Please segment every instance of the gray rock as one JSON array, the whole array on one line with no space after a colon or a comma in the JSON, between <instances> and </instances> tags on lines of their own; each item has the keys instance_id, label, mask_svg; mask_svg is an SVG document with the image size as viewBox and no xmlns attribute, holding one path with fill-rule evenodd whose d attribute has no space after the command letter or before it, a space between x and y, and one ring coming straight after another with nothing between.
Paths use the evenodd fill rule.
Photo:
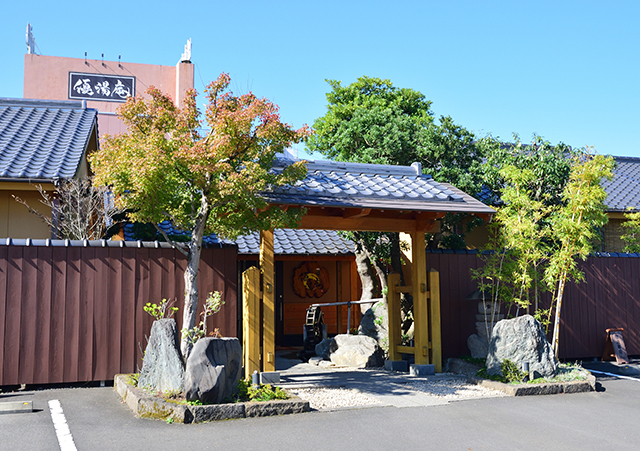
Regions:
<instances>
[{"instance_id":1,"label":"gray rock","mask_svg":"<svg viewBox=\"0 0 640 451\"><path fill-rule=\"evenodd\" d=\"M487 357L489 344L486 339L479 336L475 334L473 334L468 337L467 341L467 345L473 358L480 358L484 359Z\"/></svg>"},{"instance_id":2,"label":"gray rock","mask_svg":"<svg viewBox=\"0 0 640 451\"><path fill-rule=\"evenodd\" d=\"M315 352L317 356L323 359L329 359L330 353L330 348L333 341L333 338L328 338L324 339L319 343L315 346Z\"/></svg>"},{"instance_id":3,"label":"gray rock","mask_svg":"<svg viewBox=\"0 0 640 451\"><path fill-rule=\"evenodd\" d=\"M244 418L245 416L245 403L230 403L228 404L207 405L199 406L188 406L188 410L190 414L189 421L185 421L185 423L198 423L231 419Z\"/></svg>"},{"instance_id":4,"label":"gray rock","mask_svg":"<svg viewBox=\"0 0 640 451\"><path fill-rule=\"evenodd\" d=\"M384 357L383 352L378 345L375 339L364 335L338 335L334 337L330 350L330 361L336 365L360 368L371 367L379 367L384 365Z\"/></svg>"},{"instance_id":5,"label":"gray rock","mask_svg":"<svg viewBox=\"0 0 640 451\"><path fill-rule=\"evenodd\" d=\"M298 399L293 399L289 400L276 400L269 402L251 402L245 403L245 415L247 418L252 417L259 417L300 413L311 411L310 408L309 402Z\"/></svg>"},{"instance_id":6,"label":"gray rock","mask_svg":"<svg viewBox=\"0 0 640 451\"><path fill-rule=\"evenodd\" d=\"M497 323L492 332L487 359L487 370L489 374L494 375L501 374L501 363L505 358L517 364L521 368L523 362L529 362L532 378L545 377L553 377L557 372L558 362L547 339L542 326L537 320L530 315L525 315L513 319L503 320Z\"/></svg>"},{"instance_id":7,"label":"gray rock","mask_svg":"<svg viewBox=\"0 0 640 451\"><path fill-rule=\"evenodd\" d=\"M374 338L385 353L388 352L388 313L385 301L379 301L370 308L363 314L358 331L358 335L365 335Z\"/></svg>"},{"instance_id":8,"label":"gray rock","mask_svg":"<svg viewBox=\"0 0 640 451\"><path fill-rule=\"evenodd\" d=\"M154 321L152 326L149 341L145 351L142 368L140 374L138 383L140 387L162 392L175 391L179 392L183 390L184 378L184 365L179 346L177 326L174 319L161 319Z\"/></svg>"},{"instance_id":9,"label":"gray rock","mask_svg":"<svg viewBox=\"0 0 640 451\"><path fill-rule=\"evenodd\" d=\"M465 375L469 377L474 377L481 368L481 366L461 359L455 358L450 358L445 361L444 372L456 374L461 374Z\"/></svg>"},{"instance_id":10,"label":"gray rock","mask_svg":"<svg viewBox=\"0 0 640 451\"><path fill-rule=\"evenodd\" d=\"M199 400L205 403L221 403L236 391L242 364L242 348L237 338L202 338L196 342L187 361L184 385L185 396L188 401Z\"/></svg>"}]
</instances>

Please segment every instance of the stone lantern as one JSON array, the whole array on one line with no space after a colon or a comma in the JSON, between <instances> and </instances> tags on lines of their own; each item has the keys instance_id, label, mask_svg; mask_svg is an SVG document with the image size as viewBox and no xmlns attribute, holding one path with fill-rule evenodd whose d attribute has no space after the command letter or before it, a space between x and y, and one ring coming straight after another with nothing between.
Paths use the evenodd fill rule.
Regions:
<instances>
[{"instance_id":1,"label":"stone lantern","mask_svg":"<svg viewBox=\"0 0 640 451\"><path fill-rule=\"evenodd\" d=\"M471 334L466 342L473 358L487 358L488 346L491 332L496 323L504 318L504 314L500 314L500 305L496 302L492 302L490 293L485 292L476 290L466 297L466 300L477 302L478 308L478 312L476 315L476 328L477 334Z\"/></svg>"}]
</instances>

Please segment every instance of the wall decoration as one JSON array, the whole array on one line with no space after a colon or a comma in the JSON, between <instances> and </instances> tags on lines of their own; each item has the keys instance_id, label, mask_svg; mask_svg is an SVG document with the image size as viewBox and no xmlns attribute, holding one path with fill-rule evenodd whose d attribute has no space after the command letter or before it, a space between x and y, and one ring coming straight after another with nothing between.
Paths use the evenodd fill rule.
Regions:
<instances>
[{"instance_id":1,"label":"wall decoration","mask_svg":"<svg viewBox=\"0 0 640 451\"><path fill-rule=\"evenodd\" d=\"M330 276L328 270L317 262L310 261L302 263L299 267L295 269L293 277L293 289L296 294L302 298L311 297L320 298L330 289Z\"/></svg>"},{"instance_id":2,"label":"wall decoration","mask_svg":"<svg viewBox=\"0 0 640 451\"><path fill-rule=\"evenodd\" d=\"M69 84L68 86L70 99L85 99L102 101L125 102L128 97L135 96L135 77L129 76L118 76L110 75L69 72Z\"/></svg>"}]
</instances>

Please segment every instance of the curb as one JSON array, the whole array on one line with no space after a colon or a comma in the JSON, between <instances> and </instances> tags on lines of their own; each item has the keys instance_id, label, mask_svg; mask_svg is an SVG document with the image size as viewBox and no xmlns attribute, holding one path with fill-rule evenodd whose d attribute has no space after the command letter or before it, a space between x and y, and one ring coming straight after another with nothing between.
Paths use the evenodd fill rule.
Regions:
<instances>
[{"instance_id":1,"label":"curb","mask_svg":"<svg viewBox=\"0 0 640 451\"><path fill-rule=\"evenodd\" d=\"M130 375L124 374L119 374L114 377L114 388L126 404L139 418L157 419L185 424L241 418L272 416L307 412L311 410L309 403L298 398L260 402L249 402L194 406L174 403L155 396L142 389L135 387L128 382Z\"/></svg>"},{"instance_id":2,"label":"curb","mask_svg":"<svg viewBox=\"0 0 640 451\"><path fill-rule=\"evenodd\" d=\"M513 396L527 396L542 395L579 393L595 391L596 377L589 373L586 380L565 382L560 382L537 384L509 384L491 380L472 377L467 378L469 381L478 385L503 392L508 395Z\"/></svg>"}]
</instances>

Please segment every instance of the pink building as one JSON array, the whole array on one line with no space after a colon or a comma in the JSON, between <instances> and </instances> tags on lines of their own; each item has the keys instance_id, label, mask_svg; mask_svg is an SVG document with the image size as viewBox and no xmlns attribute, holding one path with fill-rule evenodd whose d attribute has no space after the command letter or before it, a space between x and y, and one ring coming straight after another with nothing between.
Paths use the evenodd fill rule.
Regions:
<instances>
[{"instance_id":1,"label":"pink building","mask_svg":"<svg viewBox=\"0 0 640 451\"><path fill-rule=\"evenodd\" d=\"M98 110L99 134L117 134L125 131L124 125L117 117L116 110L129 96L144 95L148 87L153 86L170 95L179 106L182 102L187 90L194 87L194 67L190 61L191 45L189 40L184 53L176 66L168 66L84 59L38 55L33 53L25 54L24 79L24 87L23 98L28 99L69 100L87 100L87 106Z\"/></svg>"}]
</instances>

